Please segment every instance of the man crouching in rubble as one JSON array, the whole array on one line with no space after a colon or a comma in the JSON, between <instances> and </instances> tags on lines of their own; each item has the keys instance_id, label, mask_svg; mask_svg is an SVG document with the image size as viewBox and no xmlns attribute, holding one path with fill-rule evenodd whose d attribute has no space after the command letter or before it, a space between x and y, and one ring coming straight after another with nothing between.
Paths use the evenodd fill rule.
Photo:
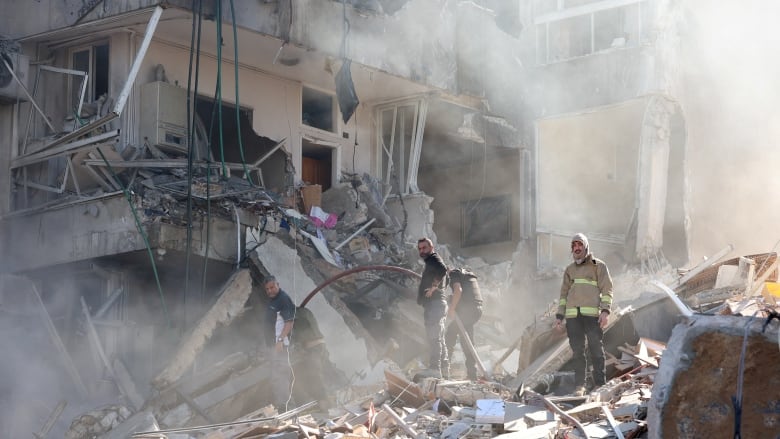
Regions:
<instances>
[{"instance_id":1,"label":"man crouching in rubble","mask_svg":"<svg viewBox=\"0 0 780 439\"><path fill-rule=\"evenodd\" d=\"M417 244L419 255L425 262L425 266L419 286L418 292L417 303L423 306L424 312L424 322L426 333L426 339L429 345L429 368L435 377L442 377L442 370L446 373L449 369L446 346L444 342L445 324L445 319L447 312L447 304L444 292L444 280L447 274L447 269L440 256L435 252L432 241L428 238L420 238Z\"/></svg>"},{"instance_id":2,"label":"man crouching in rubble","mask_svg":"<svg viewBox=\"0 0 780 439\"><path fill-rule=\"evenodd\" d=\"M572 350L576 389L575 394L581 396L587 392L585 384L586 362L585 354L586 340L592 366L592 376L595 387L606 384L605 355L603 345L603 329L607 324L612 302L613 290L612 280L606 264L593 256L590 252L587 237L581 232L572 237L571 246L573 261L564 272L555 327L558 331L563 331L564 318L570 346Z\"/></svg>"},{"instance_id":3,"label":"man crouching in rubble","mask_svg":"<svg viewBox=\"0 0 780 439\"><path fill-rule=\"evenodd\" d=\"M270 378L273 396L273 403L279 412L283 412L294 406L291 395L292 369L289 356L290 334L293 328L293 323L295 318L296 308L290 296L280 288L278 281L274 276L266 276L263 283L265 291L270 300L267 308L265 321L268 326L266 332L266 342L269 349L269 356L271 363Z\"/></svg>"},{"instance_id":4,"label":"man crouching in rubble","mask_svg":"<svg viewBox=\"0 0 780 439\"><path fill-rule=\"evenodd\" d=\"M474 326L482 315L482 297L476 274L461 268L449 270L449 283L453 293L449 305L448 317L451 321L456 314L460 320L466 334L472 343L474 342ZM448 364L452 364L451 359L455 344L459 336L457 324L450 324L446 331L445 342L447 352ZM477 379L476 359L470 349L463 348L465 359L465 365L468 379L473 381ZM460 339L461 347L464 347L464 340ZM444 376L449 375L447 371L443 369Z\"/></svg>"}]
</instances>

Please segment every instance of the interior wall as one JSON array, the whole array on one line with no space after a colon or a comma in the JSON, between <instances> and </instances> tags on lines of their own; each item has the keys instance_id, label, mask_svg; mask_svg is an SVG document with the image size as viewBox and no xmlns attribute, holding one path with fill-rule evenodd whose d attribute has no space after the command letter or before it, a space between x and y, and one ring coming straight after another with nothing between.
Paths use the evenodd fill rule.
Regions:
<instances>
[{"instance_id":1,"label":"interior wall","mask_svg":"<svg viewBox=\"0 0 780 439\"><path fill-rule=\"evenodd\" d=\"M563 251L550 251L553 255L558 253L568 255L568 235L577 232L623 236L627 234L635 208L637 185L637 163L641 126L645 100L638 99L621 104L595 109L589 112L569 115L537 121L537 231L561 233L567 236Z\"/></svg>"},{"instance_id":2,"label":"interior wall","mask_svg":"<svg viewBox=\"0 0 780 439\"><path fill-rule=\"evenodd\" d=\"M431 208L437 213L433 227L439 242L446 243L449 247L469 256L479 256L490 262L509 260L521 235L523 216L521 210L520 156L517 150L511 150L500 154L489 155L486 161L477 156L473 162L464 162L444 168L436 165L421 167L418 176L418 181L420 189L434 198ZM465 214L471 209L480 209L479 199L507 195L510 197L510 215L511 239L506 241L465 247L461 233Z\"/></svg>"},{"instance_id":3,"label":"interior wall","mask_svg":"<svg viewBox=\"0 0 780 439\"><path fill-rule=\"evenodd\" d=\"M239 82L240 104L253 110L253 129L260 135L277 140L288 138L285 148L292 153L297 177L300 181L301 159L301 83L269 75L257 70L242 67L239 71ZM339 112L339 131L330 135L338 144L343 162L335 165L345 172L369 172L372 159L371 107L361 104L350 120L345 125ZM183 87L187 86L189 55L188 51L161 42L153 42L148 51L137 80L137 86L154 80L155 67L159 63L163 63L169 81ZM216 60L209 57L201 57L201 67L199 81L199 94L213 97L216 80ZM222 100L235 104L234 64L225 60L222 67Z\"/></svg>"}]
</instances>

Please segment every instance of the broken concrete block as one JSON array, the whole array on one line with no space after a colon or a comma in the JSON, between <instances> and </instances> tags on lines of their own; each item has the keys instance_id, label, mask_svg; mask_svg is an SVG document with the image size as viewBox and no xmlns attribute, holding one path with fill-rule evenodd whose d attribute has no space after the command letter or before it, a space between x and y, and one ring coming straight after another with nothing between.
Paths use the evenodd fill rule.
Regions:
<instances>
[{"instance_id":1,"label":"broken concrete block","mask_svg":"<svg viewBox=\"0 0 780 439\"><path fill-rule=\"evenodd\" d=\"M460 438L462 434L471 428L471 424L466 422L455 422L450 425L446 426L441 432L440 439L455 439ZM445 425L444 423L441 425Z\"/></svg>"},{"instance_id":2,"label":"broken concrete block","mask_svg":"<svg viewBox=\"0 0 780 439\"><path fill-rule=\"evenodd\" d=\"M475 422L478 423L496 424L504 422L504 415L505 411L504 406L504 401L501 399L481 399L476 401L476 411Z\"/></svg>"},{"instance_id":3,"label":"broken concrete block","mask_svg":"<svg viewBox=\"0 0 780 439\"><path fill-rule=\"evenodd\" d=\"M519 431L526 430L530 427L526 422L525 415L538 412L546 412L547 410L541 407L507 401L505 403L504 426L504 431Z\"/></svg>"},{"instance_id":4,"label":"broken concrete block","mask_svg":"<svg viewBox=\"0 0 780 439\"><path fill-rule=\"evenodd\" d=\"M559 416L547 410L542 411L538 411L529 413L524 416L525 420L528 425L533 427L546 424L557 420Z\"/></svg>"},{"instance_id":5,"label":"broken concrete block","mask_svg":"<svg viewBox=\"0 0 780 439\"><path fill-rule=\"evenodd\" d=\"M656 376L647 416L648 428L654 438L691 437L717 437L734 430L733 402L742 364L745 368L743 376L744 401L751 403L743 405L741 420L741 437L776 437L780 432L777 411L780 388L780 351L778 347L778 325L772 323L762 332L763 319L750 319L746 317L694 315L686 324L678 324L674 329ZM744 358L740 355L747 330L747 341Z\"/></svg>"}]
</instances>

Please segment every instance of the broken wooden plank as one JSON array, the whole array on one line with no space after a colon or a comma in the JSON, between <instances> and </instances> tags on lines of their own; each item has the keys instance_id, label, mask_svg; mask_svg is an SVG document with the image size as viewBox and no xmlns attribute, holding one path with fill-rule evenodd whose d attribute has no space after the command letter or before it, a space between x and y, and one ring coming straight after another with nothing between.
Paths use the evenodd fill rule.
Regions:
<instances>
[{"instance_id":1,"label":"broken wooden plank","mask_svg":"<svg viewBox=\"0 0 780 439\"><path fill-rule=\"evenodd\" d=\"M222 289L218 300L200 320L186 338L182 341L167 367L153 380L152 384L159 389L166 387L180 378L190 366L211 336L218 325L227 325L244 312L246 302L252 291L252 280L248 269L243 269L234 273L226 282Z\"/></svg>"},{"instance_id":2,"label":"broken wooden plank","mask_svg":"<svg viewBox=\"0 0 780 439\"><path fill-rule=\"evenodd\" d=\"M417 438L420 437L417 431L416 431L401 418L390 406L385 403L382 406L383 409L403 431L413 438Z\"/></svg>"},{"instance_id":3,"label":"broken wooden plank","mask_svg":"<svg viewBox=\"0 0 780 439\"><path fill-rule=\"evenodd\" d=\"M701 262L695 267L679 278L673 283L673 288L675 289L683 285L698 274L716 263L734 249L730 243L710 258Z\"/></svg>"},{"instance_id":4,"label":"broken wooden plank","mask_svg":"<svg viewBox=\"0 0 780 439\"><path fill-rule=\"evenodd\" d=\"M618 346L618 350L627 354L641 361L642 362L657 368L659 363L654 359L634 352L622 346Z\"/></svg>"},{"instance_id":5,"label":"broken wooden plank","mask_svg":"<svg viewBox=\"0 0 780 439\"><path fill-rule=\"evenodd\" d=\"M602 408L610 427L611 427L617 439L624 439L622 432L619 427L611 412L607 405L603 405Z\"/></svg>"},{"instance_id":6,"label":"broken wooden plank","mask_svg":"<svg viewBox=\"0 0 780 439\"><path fill-rule=\"evenodd\" d=\"M650 352L654 355L661 355L666 348L666 344L662 342L645 337L640 337L640 342L644 344Z\"/></svg>"},{"instance_id":7,"label":"broken wooden plank","mask_svg":"<svg viewBox=\"0 0 780 439\"><path fill-rule=\"evenodd\" d=\"M384 373L388 387L388 393L394 397L413 407L420 407L426 402L421 389L417 384L408 380L404 377L396 373L386 369Z\"/></svg>"}]
</instances>

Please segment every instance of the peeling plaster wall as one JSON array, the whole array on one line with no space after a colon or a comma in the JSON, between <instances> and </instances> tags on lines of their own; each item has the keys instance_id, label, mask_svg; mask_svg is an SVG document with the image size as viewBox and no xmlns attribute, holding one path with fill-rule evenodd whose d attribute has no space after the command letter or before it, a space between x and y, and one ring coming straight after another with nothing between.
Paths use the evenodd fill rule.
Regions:
<instances>
[{"instance_id":1,"label":"peeling plaster wall","mask_svg":"<svg viewBox=\"0 0 780 439\"><path fill-rule=\"evenodd\" d=\"M322 294L318 294L306 305L315 315L326 342L330 355L331 361L349 377L354 373L362 370L367 371L371 369L367 359L367 353L364 341L356 338L344 322L342 318L327 302ZM310 292L317 286L305 272L301 264L301 260L295 249L289 247L281 240L273 236L269 236L267 241L255 250L264 267L279 281L281 289L288 293L295 304L299 305L306 296Z\"/></svg>"}]
</instances>

